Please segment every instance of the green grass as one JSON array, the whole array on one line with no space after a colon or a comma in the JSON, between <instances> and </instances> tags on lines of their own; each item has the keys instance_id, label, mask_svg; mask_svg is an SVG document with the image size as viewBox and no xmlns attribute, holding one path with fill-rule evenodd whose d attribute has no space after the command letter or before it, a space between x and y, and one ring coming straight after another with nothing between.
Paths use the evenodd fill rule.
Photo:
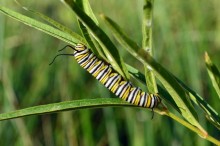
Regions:
<instances>
[{"instance_id":1,"label":"green grass","mask_svg":"<svg viewBox=\"0 0 220 146\"><path fill-rule=\"evenodd\" d=\"M141 50L142 34L142 12L143 2L112 1L107 3L91 1L91 10L86 0L84 2L84 11L90 16L88 17L72 3L72 10L59 2L21 3L36 11L31 12L21 9L19 5L15 5L11 2L1 2L0 11L7 15L0 15L0 107L0 120L6 120L0 122L0 145L114 145L201 145L205 146L212 145L219 136L219 118L218 114L219 108L219 73L216 69L219 65L219 46L220 22L218 18L220 2L216 1L193 0L189 1L163 1L155 0L153 15L153 58ZM68 43L73 45L78 42L83 42L93 47L93 51L106 60L110 58L115 69L127 78L131 75L134 82L145 89L147 87L137 81L145 82L145 78L138 70L144 73L144 66L150 65L157 80L159 93L163 96L163 101L169 110L165 110L161 107L155 110L155 117L151 120L152 113L145 109L132 106L119 100L89 74L79 66L72 57L59 57L50 67L49 65L58 50ZM213 62L206 60L209 75L206 70L204 55L206 50ZM73 10L86 26L79 26ZM9 16L33 27L33 29L8 17ZM204 130L211 136L201 138L197 134L206 136ZM87 32L94 32L95 38ZM80 27L88 30L81 31ZM99 17L100 13L105 15Z\"/></svg>"}]
</instances>

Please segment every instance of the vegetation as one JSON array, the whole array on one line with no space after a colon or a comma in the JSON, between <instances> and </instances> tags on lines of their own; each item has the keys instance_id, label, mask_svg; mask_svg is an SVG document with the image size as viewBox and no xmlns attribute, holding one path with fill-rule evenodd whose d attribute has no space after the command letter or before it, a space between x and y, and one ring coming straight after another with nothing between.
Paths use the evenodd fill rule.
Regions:
<instances>
[{"instance_id":1,"label":"vegetation","mask_svg":"<svg viewBox=\"0 0 220 146\"><path fill-rule=\"evenodd\" d=\"M155 1L151 0L139 1L117 1L105 2L73 0L66 0L62 3L58 2L23 2L17 5L13 2L1 2L0 9L0 24L1 35L0 40L0 121L0 145L7 145L120 145L202 145L206 146L214 144L219 145L220 127L219 107L220 87L219 59L218 55L220 44L219 45L220 20L218 16L220 2L213 0L208 3L204 0L174 1ZM150 92L159 92L163 100L162 104L153 111L131 105L117 98L112 94L108 90L77 64L73 57L58 57L53 64L49 66L57 51L67 44L74 45L80 42L89 46L95 54L111 64L125 78L131 80L137 85ZM32 27L28 27L15 21L16 20ZM151 119L153 112L157 113ZM49 34L44 36L42 32Z\"/></svg>"}]
</instances>

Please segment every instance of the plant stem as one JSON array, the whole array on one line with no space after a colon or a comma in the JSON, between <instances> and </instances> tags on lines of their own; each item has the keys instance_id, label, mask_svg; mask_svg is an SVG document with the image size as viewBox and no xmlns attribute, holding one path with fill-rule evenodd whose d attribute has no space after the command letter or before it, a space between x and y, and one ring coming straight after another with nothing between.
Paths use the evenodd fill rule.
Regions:
<instances>
[{"instance_id":1,"label":"plant stem","mask_svg":"<svg viewBox=\"0 0 220 146\"><path fill-rule=\"evenodd\" d=\"M207 132L196 127L192 125L186 121L180 118L167 110L166 111L160 112L158 111L159 114L168 116L169 117L173 119L179 123L186 127L192 131L198 134L200 137L205 139L217 145L220 145L220 141L219 141L213 137L209 135L208 134Z\"/></svg>"},{"instance_id":2,"label":"plant stem","mask_svg":"<svg viewBox=\"0 0 220 146\"><path fill-rule=\"evenodd\" d=\"M143 36L142 47L143 47L145 51L149 52L150 55L154 54L152 52L152 24L153 6L153 0L146 0L144 1L143 10L143 14L142 31ZM152 71L147 64L146 66L145 64L144 69L145 67L146 84L148 88L149 92L153 93L157 93L158 91L156 84L155 77Z\"/></svg>"}]
</instances>

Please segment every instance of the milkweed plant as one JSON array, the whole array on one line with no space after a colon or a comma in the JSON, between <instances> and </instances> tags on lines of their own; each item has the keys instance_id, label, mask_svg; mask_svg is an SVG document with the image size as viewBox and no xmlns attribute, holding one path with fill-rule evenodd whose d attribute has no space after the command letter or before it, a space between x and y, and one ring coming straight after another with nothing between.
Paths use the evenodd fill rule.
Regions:
<instances>
[{"instance_id":1,"label":"milkweed plant","mask_svg":"<svg viewBox=\"0 0 220 146\"><path fill-rule=\"evenodd\" d=\"M103 14L98 15L100 21L104 22L105 26L111 31L115 39L122 47L127 52L140 62L144 69L144 73L143 73L130 64L125 63L126 60L122 58L115 44L100 26L99 22L90 5L88 0L79 1L81 0L64 0L62 2L67 9L76 15L79 28L82 31L80 35L64 25L41 13L23 6L17 2L19 7L23 9L28 13L38 17L37 19L25 15L0 5L0 11L2 14L47 34L56 38L74 47L78 44L83 44L89 48L97 56L112 66L117 73L126 80L130 80L132 79L143 83L148 90L148 92L160 95L161 101L151 112L155 113L163 117L166 116L191 131L210 142L217 145L220 145L220 141L211 135L209 133L199 120L199 117L205 117L210 125L214 126L218 131L220 128L220 118L218 112L196 92L192 89L174 74L173 71L167 69L162 63L157 61L154 56L154 52L156 51L153 46L153 37L154 34L153 27L155 23L153 17L154 4L153 0L144 0L142 8L142 43L141 45L134 41L114 20ZM146 110L146 108L137 106L126 102L118 98L89 98L85 99L74 99L67 101L34 106L21 109L15 109L9 112L1 113L0 118L1 121L33 115L41 115L65 111L80 110L84 109L114 107L122 107L137 108L141 110ZM206 51L204 61L206 65L211 81L218 97L220 97L220 74L217 67L212 62L207 52ZM57 54L54 51L54 56ZM162 39L160 38L154 38L155 39Z\"/></svg>"}]
</instances>

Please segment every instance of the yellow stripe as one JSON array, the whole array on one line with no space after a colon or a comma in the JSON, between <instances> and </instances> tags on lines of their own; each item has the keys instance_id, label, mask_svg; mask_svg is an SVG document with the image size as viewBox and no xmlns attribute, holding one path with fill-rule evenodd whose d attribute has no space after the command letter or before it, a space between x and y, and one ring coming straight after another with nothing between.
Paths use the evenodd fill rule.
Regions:
<instances>
[{"instance_id":1,"label":"yellow stripe","mask_svg":"<svg viewBox=\"0 0 220 146\"><path fill-rule=\"evenodd\" d=\"M101 63L100 59L99 61L96 62L86 70L90 71L89 72L97 65Z\"/></svg>"},{"instance_id":2,"label":"yellow stripe","mask_svg":"<svg viewBox=\"0 0 220 146\"><path fill-rule=\"evenodd\" d=\"M114 94L117 88L118 88L121 81L121 75L120 77L115 83L111 89L111 90Z\"/></svg>"},{"instance_id":3,"label":"yellow stripe","mask_svg":"<svg viewBox=\"0 0 220 146\"><path fill-rule=\"evenodd\" d=\"M127 85L124 89L122 89L121 93L118 94L122 96L121 97L122 99L126 97L123 96L125 96L127 91L130 91L127 89L131 89L129 87L131 86ZM122 86L128 82L126 81L120 81L122 82L118 85L121 86ZM127 92L127 94L128 94L128 93ZM122 94L123 95L121 95L121 94Z\"/></svg>"},{"instance_id":4,"label":"yellow stripe","mask_svg":"<svg viewBox=\"0 0 220 146\"><path fill-rule=\"evenodd\" d=\"M128 86L128 87L125 91L124 96L123 94L122 99L127 100L129 95L130 95L130 92L135 89L130 87L132 86Z\"/></svg>"},{"instance_id":5,"label":"yellow stripe","mask_svg":"<svg viewBox=\"0 0 220 146\"><path fill-rule=\"evenodd\" d=\"M97 77L101 71L103 71L105 69L106 65L104 65L92 75L95 77Z\"/></svg>"},{"instance_id":6,"label":"yellow stripe","mask_svg":"<svg viewBox=\"0 0 220 146\"><path fill-rule=\"evenodd\" d=\"M100 81L102 84L105 84L112 71L111 67L110 69L107 73Z\"/></svg>"},{"instance_id":7,"label":"yellow stripe","mask_svg":"<svg viewBox=\"0 0 220 146\"><path fill-rule=\"evenodd\" d=\"M151 95L153 94L149 94L147 97L147 102L146 107L150 107L151 103L152 96Z\"/></svg>"},{"instance_id":8,"label":"yellow stripe","mask_svg":"<svg viewBox=\"0 0 220 146\"><path fill-rule=\"evenodd\" d=\"M84 68L89 62L90 62L94 60L95 56L91 57L93 58L88 59L84 62L80 65ZM90 54L89 53L89 55L90 55Z\"/></svg>"},{"instance_id":9,"label":"yellow stripe","mask_svg":"<svg viewBox=\"0 0 220 146\"><path fill-rule=\"evenodd\" d=\"M81 54L77 56L75 56L75 58L77 61L78 62L87 56L88 56L88 53L84 53L86 54Z\"/></svg>"},{"instance_id":10,"label":"yellow stripe","mask_svg":"<svg viewBox=\"0 0 220 146\"><path fill-rule=\"evenodd\" d=\"M93 62L94 61L96 57L94 55L91 59L85 62L81 65L84 69L85 67L85 66L91 62Z\"/></svg>"},{"instance_id":11,"label":"yellow stripe","mask_svg":"<svg viewBox=\"0 0 220 146\"><path fill-rule=\"evenodd\" d=\"M140 100L140 90L139 90L135 98L135 100L134 104L137 105L138 105L138 104Z\"/></svg>"}]
</instances>

